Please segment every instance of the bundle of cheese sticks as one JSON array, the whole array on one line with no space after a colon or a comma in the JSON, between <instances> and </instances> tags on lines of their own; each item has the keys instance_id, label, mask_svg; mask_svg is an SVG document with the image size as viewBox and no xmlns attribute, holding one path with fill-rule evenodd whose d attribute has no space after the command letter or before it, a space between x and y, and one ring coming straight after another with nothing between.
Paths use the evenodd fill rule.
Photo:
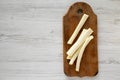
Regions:
<instances>
[{"instance_id":1,"label":"bundle of cheese sticks","mask_svg":"<svg viewBox=\"0 0 120 80\"><path fill-rule=\"evenodd\" d=\"M94 38L92 34L93 32L94 31L90 28L86 29L83 29L80 35L75 43L73 45L73 42L77 36L80 31L82 27L85 23L87 20L89 16L90 15L84 14L81 19L79 23L74 31L72 35L68 41L67 44L72 45L68 51L67 52L67 59L71 60L69 61L69 65L72 65L75 61L76 59L76 69L74 69L78 72L79 72L81 60L85 49L86 47L93 38Z\"/></svg>"}]
</instances>

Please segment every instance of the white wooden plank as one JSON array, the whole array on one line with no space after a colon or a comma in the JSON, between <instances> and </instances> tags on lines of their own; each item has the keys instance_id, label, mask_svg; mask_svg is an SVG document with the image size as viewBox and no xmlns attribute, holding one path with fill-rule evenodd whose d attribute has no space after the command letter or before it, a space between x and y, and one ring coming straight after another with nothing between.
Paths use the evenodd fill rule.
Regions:
<instances>
[{"instance_id":1,"label":"white wooden plank","mask_svg":"<svg viewBox=\"0 0 120 80\"><path fill-rule=\"evenodd\" d=\"M119 55L120 49L120 40L119 36L120 22L120 7L119 9L120 1L118 0L86 0L85 2L89 3L92 7L94 11L98 16L98 39L99 65L99 74L95 77L91 78L87 77L83 78L73 77L73 78L65 76L63 72L62 53L62 19L63 15L67 12L68 7L72 4L77 1L83 1L81 0L57 0L59 1L53 0L0 0L0 80L46 80L50 79L55 80L80 80L78 79L85 80L107 80L105 79L114 80L119 80L120 71L119 66L120 68L120 57L119 59L120 53Z\"/></svg>"}]
</instances>

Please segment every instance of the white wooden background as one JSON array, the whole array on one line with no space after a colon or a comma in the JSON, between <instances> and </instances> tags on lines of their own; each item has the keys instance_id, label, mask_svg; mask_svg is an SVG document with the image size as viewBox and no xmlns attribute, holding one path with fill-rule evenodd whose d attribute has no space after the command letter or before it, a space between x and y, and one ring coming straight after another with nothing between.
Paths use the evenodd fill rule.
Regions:
<instances>
[{"instance_id":1,"label":"white wooden background","mask_svg":"<svg viewBox=\"0 0 120 80\"><path fill-rule=\"evenodd\" d=\"M88 77L81 78L77 77L67 77L63 72L63 67L62 36L62 19L63 15L68 11L69 6L78 1L83 1L81 0L0 0L0 80L120 80L120 0L84 0L84 2L86 2L91 5L94 11L98 16L98 34L99 40L98 38L99 66L99 74L95 77L92 78Z\"/></svg>"}]
</instances>

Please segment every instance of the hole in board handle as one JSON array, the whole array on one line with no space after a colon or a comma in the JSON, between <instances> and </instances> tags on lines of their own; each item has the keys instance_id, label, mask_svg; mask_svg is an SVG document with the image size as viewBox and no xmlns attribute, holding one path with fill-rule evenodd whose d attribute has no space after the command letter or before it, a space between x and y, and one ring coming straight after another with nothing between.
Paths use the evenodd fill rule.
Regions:
<instances>
[{"instance_id":1,"label":"hole in board handle","mask_svg":"<svg viewBox=\"0 0 120 80\"><path fill-rule=\"evenodd\" d=\"M83 10L82 9L78 9L77 13L79 14L83 13Z\"/></svg>"}]
</instances>

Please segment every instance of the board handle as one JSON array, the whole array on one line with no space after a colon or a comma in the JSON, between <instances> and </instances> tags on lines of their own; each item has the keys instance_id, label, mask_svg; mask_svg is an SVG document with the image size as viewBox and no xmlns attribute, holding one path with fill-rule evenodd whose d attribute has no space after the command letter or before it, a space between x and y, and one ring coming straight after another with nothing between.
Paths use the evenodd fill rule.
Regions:
<instances>
[{"instance_id":1,"label":"board handle","mask_svg":"<svg viewBox=\"0 0 120 80\"><path fill-rule=\"evenodd\" d=\"M66 14L64 16L68 15L66 16L71 15L69 16L73 15L77 15L78 17L84 14L88 14L88 15L92 13L92 14L96 16L96 15L92 9L90 5L84 2L77 2L75 3L71 6L70 7Z\"/></svg>"}]
</instances>

